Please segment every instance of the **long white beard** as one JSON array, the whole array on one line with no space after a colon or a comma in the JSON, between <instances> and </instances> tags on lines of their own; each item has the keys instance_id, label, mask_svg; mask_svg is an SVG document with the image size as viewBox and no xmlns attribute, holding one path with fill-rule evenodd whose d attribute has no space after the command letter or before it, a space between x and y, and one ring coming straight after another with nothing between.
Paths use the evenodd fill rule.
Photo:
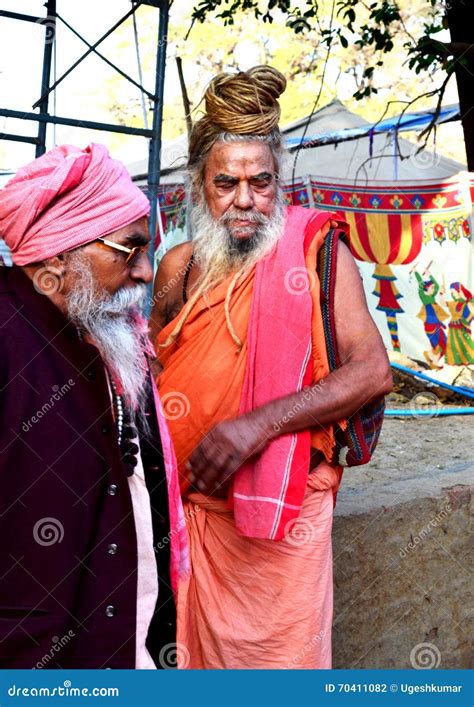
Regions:
<instances>
[{"instance_id":1,"label":"long white beard","mask_svg":"<svg viewBox=\"0 0 474 707\"><path fill-rule=\"evenodd\" d=\"M273 213L268 217L255 210L247 211L232 209L217 219L212 216L202 193L198 202L192 205L190 211L191 229L194 246L194 256L206 278L206 291L226 278L230 273L240 271L245 274L272 251L283 234L285 213L282 193L278 191ZM254 222L251 228L254 233L247 240L234 238L228 225L229 220L240 218Z\"/></svg>"},{"instance_id":2,"label":"long white beard","mask_svg":"<svg viewBox=\"0 0 474 707\"><path fill-rule=\"evenodd\" d=\"M106 366L121 385L127 407L134 418L145 421L146 381L148 368L145 356L144 337L147 331L140 323L139 311L146 295L146 286L142 284L131 287L122 288L113 295L98 287L90 270L88 258L81 251L70 253L67 267L76 274L76 282L67 297L67 314L80 330L88 333L100 352Z\"/></svg>"}]
</instances>

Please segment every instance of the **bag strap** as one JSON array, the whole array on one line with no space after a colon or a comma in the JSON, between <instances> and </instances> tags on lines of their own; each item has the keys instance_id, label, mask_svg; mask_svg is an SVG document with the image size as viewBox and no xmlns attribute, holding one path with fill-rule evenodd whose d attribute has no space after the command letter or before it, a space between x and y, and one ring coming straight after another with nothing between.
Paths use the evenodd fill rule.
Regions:
<instances>
[{"instance_id":1,"label":"bag strap","mask_svg":"<svg viewBox=\"0 0 474 707\"><path fill-rule=\"evenodd\" d=\"M341 364L337 343L335 320L335 290L337 266L338 243L340 238L344 238L344 232L339 229L331 229L327 235L318 253L317 271L320 282L321 292L321 308L328 360L330 370L333 371Z\"/></svg>"}]
</instances>

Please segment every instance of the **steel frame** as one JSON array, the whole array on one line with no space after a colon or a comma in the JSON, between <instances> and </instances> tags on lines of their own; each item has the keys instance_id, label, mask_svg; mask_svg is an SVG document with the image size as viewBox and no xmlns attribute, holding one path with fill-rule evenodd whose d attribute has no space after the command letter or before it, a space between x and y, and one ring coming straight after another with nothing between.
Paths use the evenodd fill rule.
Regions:
<instances>
[{"instance_id":1,"label":"steel frame","mask_svg":"<svg viewBox=\"0 0 474 707\"><path fill-rule=\"evenodd\" d=\"M151 207L149 222L149 228L152 241L150 251L150 259L152 261L157 228L158 206L158 191L160 175L161 137L163 114L163 103L167 37L170 0L132 0L132 8L102 36L92 45L64 19L57 13L56 0L45 0L46 16L41 17L15 12L0 10L0 17L39 24L45 26L45 35L41 87L41 95L31 108L39 108L39 113L19 111L0 107L0 116L34 121L38 122L38 132L36 137L0 132L0 140L16 141L36 145L35 156L40 157L46 150L46 133L49 124L59 124L82 128L88 128L149 138L149 151L147 193ZM50 93L91 53L95 54L127 80L146 94L153 104L153 123L151 129L66 118L52 115L48 112ZM97 47L142 5L149 5L159 9L159 22L157 42L155 79L155 90L152 94L98 51ZM48 37L55 32L58 19L87 46L87 51L51 85L51 70L53 43Z\"/></svg>"}]
</instances>

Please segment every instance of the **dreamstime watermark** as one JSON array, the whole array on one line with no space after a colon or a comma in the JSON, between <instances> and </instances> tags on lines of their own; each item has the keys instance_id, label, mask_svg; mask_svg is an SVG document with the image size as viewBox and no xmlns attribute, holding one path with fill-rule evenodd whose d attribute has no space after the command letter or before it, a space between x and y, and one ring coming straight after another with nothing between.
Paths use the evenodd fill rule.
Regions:
<instances>
[{"instance_id":1,"label":"dreamstime watermark","mask_svg":"<svg viewBox=\"0 0 474 707\"><path fill-rule=\"evenodd\" d=\"M409 157L411 163L417 168L423 170L430 170L438 166L442 156L436 152L431 151L425 148L421 149L415 145L413 148Z\"/></svg>"},{"instance_id":2,"label":"dreamstime watermark","mask_svg":"<svg viewBox=\"0 0 474 707\"><path fill-rule=\"evenodd\" d=\"M305 518L297 518L291 520L285 525L284 536L286 541L293 546L298 547L314 541L315 537L315 528L309 520Z\"/></svg>"},{"instance_id":3,"label":"dreamstime watermark","mask_svg":"<svg viewBox=\"0 0 474 707\"><path fill-rule=\"evenodd\" d=\"M43 18L36 20L35 24L39 25L43 27L45 31L45 35L42 36L40 32L35 37L36 41L47 45L51 44L55 41L56 37L56 18L53 16L48 16Z\"/></svg>"},{"instance_id":4,"label":"dreamstime watermark","mask_svg":"<svg viewBox=\"0 0 474 707\"><path fill-rule=\"evenodd\" d=\"M425 411L423 416L429 418L437 416L442 406L438 397L434 393L427 391L428 392L418 393L410 400L409 407L411 413L415 418L419 413L419 411Z\"/></svg>"},{"instance_id":5,"label":"dreamstime watermark","mask_svg":"<svg viewBox=\"0 0 474 707\"><path fill-rule=\"evenodd\" d=\"M284 286L288 293L297 296L303 295L311 291L316 283L316 274L309 269L296 266L287 271L284 278Z\"/></svg>"},{"instance_id":6,"label":"dreamstime watermark","mask_svg":"<svg viewBox=\"0 0 474 707\"><path fill-rule=\"evenodd\" d=\"M14 684L9 687L7 693L9 697L66 697L70 698L79 697L119 697L120 693L119 688L113 687L96 687L92 688L84 687L72 687L71 681L67 679L62 682L64 684L53 687L46 686L38 687L33 686L21 687Z\"/></svg>"},{"instance_id":7,"label":"dreamstime watermark","mask_svg":"<svg viewBox=\"0 0 474 707\"><path fill-rule=\"evenodd\" d=\"M76 635L73 630L69 630L69 632L62 637L54 636L52 639L52 646L49 652L43 656L41 660L37 662L35 666L31 669L41 669L46 668L48 664Z\"/></svg>"},{"instance_id":8,"label":"dreamstime watermark","mask_svg":"<svg viewBox=\"0 0 474 707\"><path fill-rule=\"evenodd\" d=\"M171 541L174 536L180 533L180 531L186 526L186 522L190 520L197 515L201 508L198 504L193 504L193 508L184 515L182 519L179 520L175 527L170 529L170 530L166 536L156 543L155 547L155 551L159 550L163 550Z\"/></svg>"},{"instance_id":9,"label":"dreamstime watermark","mask_svg":"<svg viewBox=\"0 0 474 707\"><path fill-rule=\"evenodd\" d=\"M272 425L275 432L280 432L284 426L288 424L298 413L305 408L305 404L311 401L321 390L325 386L325 381L323 378L317 385L306 387L302 392L302 399L295 403L285 415Z\"/></svg>"},{"instance_id":10,"label":"dreamstime watermark","mask_svg":"<svg viewBox=\"0 0 474 707\"><path fill-rule=\"evenodd\" d=\"M305 644L302 649L286 666L287 669L291 669L298 668L300 664L304 659L321 641L325 635L325 631L322 629L319 633L315 635L312 639Z\"/></svg>"},{"instance_id":11,"label":"dreamstime watermark","mask_svg":"<svg viewBox=\"0 0 474 707\"><path fill-rule=\"evenodd\" d=\"M172 391L161 396L161 401L165 418L168 420L176 420L182 417L186 417L190 411L190 402L186 395L177 391Z\"/></svg>"},{"instance_id":12,"label":"dreamstime watermark","mask_svg":"<svg viewBox=\"0 0 474 707\"><path fill-rule=\"evenodd\" d=\"M45 517L36 522L33 529L33 536L35 541L41 546L46 547L61 543L64 537L64 527L58 519L51 517Z\"/></svg>"},{"instance_id":13,"label":"dreamstime watermark","mask_svg":"<svg viewBox=\"0 0 474 707\"><path fill-rule=\"evenodd\" d=\"M75 384L74 379L69 379L65 384L60 387L57 384L52 386L53 393L48 401L44 403L42 407L36 411L36 412L29 420L24 422L21 429L26 433L27 432L54 407L55 403L59 402L66 393L68 393Z\"/></svg>"},{"instance_id":14,"label":"dreamstime watermark","mask_svg":"<svg viewBox=\"0 0 474 707\"><path fill-rule=\"evenodd\" d=\"M426 670L438 668L441 662L441 654L436 645L428 642L423 642L414 646L410 653L410 662L413 668L419 670Z\"/></svg>"},{"instance_id":15,"label":"dreamstime watermark","mask_svg":"<svg viewBox=\"0 0 474 707\"><path fill-rule=\"evenodd\" d=\"M171 290L174 289L180 280L186 273L187 267L181 267L174 276L161 286L159 290L153 294L153 297L148 300L147 304L151 307L158 301L166 297Z\"/></svg>"},{"instance_id":16,"label":"dreamstime watermark","mask_svg":"<svg viewBox=\"0 0 474 707\"><path fill-rule=\"evenodd\" d=\"M176 668L181 669L187 669L190 663L190 655L189 651L185 645L180 643L169 643L161 648L158 658L159 665L164 669Z\"/></svg>"},{"instance_id":17,"label":"dreamstime watermark","mask_svg":"<svg viewBox=\"0 0 474 707\"><path fill-rule=\"evenodd\" d=\"M165 167L175 167L179 163L185 164L187 156L187 154L184 148L184 142L183 146L179 146L173 145L174 146L164 145L161 151L161 158L162 162Z\"/></svg>"},{"instance_id":18,"label":"dreamstime watermark","mask_svg":"<svg viewBox=\"0 0 474 707\"><path fill-rule=\"evenodd\" d=\"M35 272L32 279L35 290L40 294L51 296L61 292L63 288L64 282L63 276L60 272L56 272L50 267L42 267Z\"/></svg>"},{"instance_id":19,"label":"dreamstime watermark","mask_svg":"<svg viewBox=\"0 0 474 707\"><path fill-rule=\"evenodd\" d=\"M399 557L404 558L424 540L429 536L433 528L435 528L446 518L452 510L450 503L447 503L440 512L426 524L416 536L411 536L410 542L399 550Z\"/></svg>"}]
</instances>

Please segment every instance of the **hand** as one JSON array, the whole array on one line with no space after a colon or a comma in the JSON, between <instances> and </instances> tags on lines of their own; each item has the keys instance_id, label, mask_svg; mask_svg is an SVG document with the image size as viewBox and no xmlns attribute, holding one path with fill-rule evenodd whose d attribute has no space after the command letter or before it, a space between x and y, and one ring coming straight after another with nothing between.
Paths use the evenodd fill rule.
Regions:
<instances>
[{"instance_id":1,"label":"hand","mask_svg":"<svg viewBox=\"0 0 474 707\"><path fill-rule=\"evenodd\" d=\"M261 452L269 441L270 437L255 416L245 415L238 418L220 423L211 430L194 450L187 464L190 484L200 492L211 494L216 492L247 460Z\"/></svg>"}]
</instances>

